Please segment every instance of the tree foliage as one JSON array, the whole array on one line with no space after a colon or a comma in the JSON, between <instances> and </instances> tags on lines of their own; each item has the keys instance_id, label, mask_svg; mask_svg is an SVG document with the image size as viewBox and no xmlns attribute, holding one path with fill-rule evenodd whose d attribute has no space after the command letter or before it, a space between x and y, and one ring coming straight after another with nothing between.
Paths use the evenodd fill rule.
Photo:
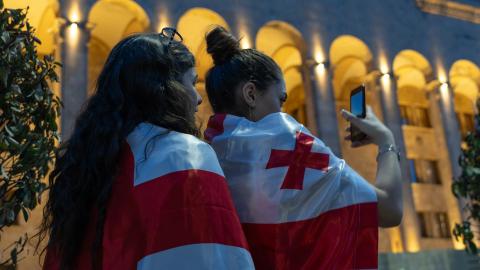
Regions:
<instances>
[{"instance_id":1,"label":"tree foliage","mask_svg":"<svg viewBox=\"0 0 480 270\"><path fill-rule=\"evenodd\" d=\"M30 211L36 207L40 201L42 192L47 188L43 180L48 173L53 161L58 135L57 119L59 115L60 101L52 89L52 84L57 81L57 75L55 69L59 64L55 62L52 56L40 56L36 49L40 41L35 35L35 29L28 23L27 16L28 10L4 8L3 0L0 0L0 162L0 230L15 223L19 214L26 222L29 217ZM16 264L17 255L25 241L21 239L12 247L10 259L2 263Z\"/></svg>"},{"instance_id":2,"label":"tree foliage","mask_svg":"<svg viewBox=\"0 0 480 270\"><path fill-rule=\"evenodd\" d=\"M465 145L462 149L462 153L459 159L459 164L462 169L461 175L456 179L452 185L452 190L455 196L462 199L466 202L465 208L467 215L466 219L460 224L456 224L453 233L457 241L462 241L465 245L468 252L475 254L478 252L475 243L475 234L472 228L477 227L480 222L480 114L477 114L475 118L476 125L474 130L467 135L465 139ZM477 103L477 111L480 112L480 99Z\"/></svg>"}]
</instances>

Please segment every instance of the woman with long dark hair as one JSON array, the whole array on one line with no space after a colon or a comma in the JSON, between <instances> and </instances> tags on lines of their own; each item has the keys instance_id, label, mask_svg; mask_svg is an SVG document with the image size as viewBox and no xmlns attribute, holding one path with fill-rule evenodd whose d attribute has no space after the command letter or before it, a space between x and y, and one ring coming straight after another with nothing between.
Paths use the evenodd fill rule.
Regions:
<instances>
[{"instance_id":1,"label":"woman with long dark hair","mask_svg":"<svg viewBox=\"0 0 480 270\"><path fill-rule=\"evenodd\" d=\"M130 36L121 41L113 48L97 81L96 91L78 118L72 135L62 146L54 169L50 177L50 192L40 233L40 239L48 238L47 253L43 269L248 269L252 268L251 258L220 167L211 147L197 138L198 130L195 124L194 114L201 99L195 88L196 76L194 57L182 43L180 34L171 28L165 28L161 34L138 34Z\"/></svg>"},{"instance_id":2,"label":"woman with long dark hair","mask_svg":"<svg viewBox=\"0 0 480 270\"><path fill-rule=\"evenodd\" d=\"M257 269L377 269L378 226L389 227L399 225L402 215L401 178L398 155L392 133L375 116L369 108L365 119L358 118L346 111L342 112L343 117L367 135L365 140L352 143L354 148L371 142L379 146L377 175L375 184L370 184L346 164L344 160L336 157L324 143L289 115L281 112L281 107L287 98L284 79L279 66L268 56L254 49L240 49L238 40L221 27L217 27L206 36L207 50L212 56L215 66L207 73L206 88L209 100L215 114L210 120L205 135L216 152L227 180Z\"/></svg>"}]
</instances>

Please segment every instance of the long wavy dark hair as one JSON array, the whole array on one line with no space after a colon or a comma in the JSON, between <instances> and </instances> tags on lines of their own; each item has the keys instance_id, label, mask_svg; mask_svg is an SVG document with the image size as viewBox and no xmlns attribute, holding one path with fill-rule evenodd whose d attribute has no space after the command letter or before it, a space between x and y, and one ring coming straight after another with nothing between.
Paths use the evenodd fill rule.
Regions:
<instances>
[{"instance_id":1,"label":"long wavy dark hair","mask_svg":"<svg viewBox=\"0 0 480 270\"><path fill-rule=\"evenodd\" d=\"M101 270L101 246L107 205L115 178L120 151L127 135L141 122L148 122L175 131L199 136L194 117L195 104L181 83L181 78L186 71L194 66L194 57L182 43L158 34L133 34L119 42L112 50L97 81L96 90L77 119L72 136L62 145L58 154L55 167L49 178L50 188L48 201L44 209L43 218L39 234L39 243L49 236L48 244L44 250L53 250L60 260L60 269L72 269L86 233L85 229L91 219L97 221L94 242L91 250L93 268Z\"/></svg>"}]
</instances>

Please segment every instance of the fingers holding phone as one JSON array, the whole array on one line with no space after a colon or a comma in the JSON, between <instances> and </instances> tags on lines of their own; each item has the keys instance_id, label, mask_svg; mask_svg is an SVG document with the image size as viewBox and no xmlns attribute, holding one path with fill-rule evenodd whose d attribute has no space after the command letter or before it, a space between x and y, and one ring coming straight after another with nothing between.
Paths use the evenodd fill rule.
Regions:
<instances>
[{"instance_id":1,"label":"fingers holding phone","mask_svg":"<svg viewBox=\"0 0 480 270\"><path fill-rule=\"evenodd\" d=\"M351 91L350 100L350 110L352 114L359 118L364 119L366 118L366 104L365 91L365 87L366 86L362 85ZM354 124L352 122L350 128L350 134L351 132L350 138L352 142L360 142L365 140L367 136Z\"/></svg>"},{"instance_id":2,"label":"fingers holding phone","mask_svg":"<svg viewBox=\"0 0 480 270\"><path fill-rule=\"evenodd\" d=\"M351 112L342 109L342 117L351 123L350 127L346 130L351 132L349 135L344 138L352 141L352 147L359 147L373 143L377 145L392 144L394 143L393 135L389 129L375 116L371 107L365 105L365 87L362 85L351 92L350 104Z\"/></svg>"}]
</instances>

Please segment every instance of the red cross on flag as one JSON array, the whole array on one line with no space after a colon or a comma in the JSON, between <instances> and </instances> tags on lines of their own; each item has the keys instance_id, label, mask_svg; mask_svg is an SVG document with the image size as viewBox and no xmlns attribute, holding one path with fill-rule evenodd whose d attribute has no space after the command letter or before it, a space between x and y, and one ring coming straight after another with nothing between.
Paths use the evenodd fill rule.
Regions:
<instances>
[{"instance_id":1,"label":"red cross on flag","mask_svg":"<svg viewBox=\"0 0 480 270\"><path fill-rule=\"evenodd\" d=\"M223 114L213 115L204 134L216 152L225 175L257 269L377 269L378 222L377 217L377 201L374 189L370 184L347 165L345 161L335 156L325 144L289 115L282 113L273 113L257 122L251 122L244 118Z\"/></svg>"},{"instance_id":2,"label":"red cross on flag","mask_svg":"<svg viewBox=\"0 0 480 270\"><path fill-rule=\"evenodd\" d=\"M313 148L314 137L304 133L297 130L295 147L293 151L272 149L270 157L267 164L266 169L281 167L289 167L283 183L280 189L296 189L303 190L303 181L306 168L311 168L324 171L327 171L329 162L329 155L324 153L315 153L311 152L312 146Z\"/></svg>"}]
</instances>

